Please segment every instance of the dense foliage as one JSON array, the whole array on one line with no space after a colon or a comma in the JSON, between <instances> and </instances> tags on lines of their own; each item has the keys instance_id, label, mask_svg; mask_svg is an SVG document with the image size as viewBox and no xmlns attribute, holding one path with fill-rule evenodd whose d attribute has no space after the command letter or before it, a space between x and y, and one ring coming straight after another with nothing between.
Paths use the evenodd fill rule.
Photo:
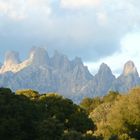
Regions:
<instances>
[{"instance_id":1,"label":"dense foliage","mask_svg":"<svg viewBox=\"0 0 140 140\"><path fill-rule=\"evenodd\" d=\"M47 94L39 95L39 93L35 91L31 90L24 90L18 91L14 93L9 89L4 88L0 88L0 139L3 140L75 140L95 140L98 138L97 137L87 134L86 135L87 131L94 131L95 127L94 123L93 122L88 116L84 109L80 108L78 105L74 104L71 100L63 98L63 97L57 94Z\"/></svg>"},{"instance_id":2,"label":"dense foliage","mask_svg":"<svg viewBox=\"0 0 140 140\"><path fill-rule=\"evenodd\" d=\"M83 100L80 105L87 110L91 119L93 120L97 127L97 130L93 133L96 135L101 136L106 140L140 140L140 88L135 88L126 94L122 94L122 95L117 92L109 92L109 94L101 98L96 98L92 99L88 98L83 99Z\"/></svg>"},{"instance_id":3,"label":"dense foliage","mask_svg":"<svg viewBox=\"0 0 140 140\"><path fill-rule=\"evenodd\" d=\"M118 92L110 91L107 95L103 97L89 98L84 98L81 102L79 106L75 104L69 99L67 99L55 93L49 93L41 95L37 92L32 90L19 90L14 94L10 89L6 88L0 88L0 139L3 140L140 140L140 88L135 88L126 94L119 94Z\"/></svg>"}]
</instances>

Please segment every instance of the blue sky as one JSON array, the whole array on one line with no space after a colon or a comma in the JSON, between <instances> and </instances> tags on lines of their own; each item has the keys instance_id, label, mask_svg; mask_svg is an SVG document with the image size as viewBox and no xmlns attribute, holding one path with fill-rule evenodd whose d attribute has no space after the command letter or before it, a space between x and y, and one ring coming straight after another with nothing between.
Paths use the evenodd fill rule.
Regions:
<instances>
[{"instance_id":1,"label":"blue sky","mask_svg":"<svg viewBox=\"0 0 140 140\"><path fill-rule=\"evenodd\" d=\"M19 51L22 59L27 57L28 50L34 46L41 46L46 48L50 53L56 50L63 53L67 55L71 58L78 56L82 58L86 65L88 65L90 70L94 73L96 72L101 62L105 62L113 69L113 73L117 75L117 74L121 72L122 66L127 60L133 60L140 71L140 65L139 61L140 55L139 53L140 51L140 1L138 0L0 0L0 60L3 61L4 53L8 50L14 50Z\"/></svg>"}]
</instances>

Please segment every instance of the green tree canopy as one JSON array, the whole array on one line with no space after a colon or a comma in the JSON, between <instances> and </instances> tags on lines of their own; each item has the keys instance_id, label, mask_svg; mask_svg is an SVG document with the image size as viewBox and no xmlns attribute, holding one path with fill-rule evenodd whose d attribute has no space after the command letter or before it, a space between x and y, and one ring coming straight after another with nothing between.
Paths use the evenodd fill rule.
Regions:
<instances>
[{"instance_id":1,"label":"green tree canopy","mask_svg":"<svg viewBox=\"0 0 140 140\"><path fill-rule=\"evenodd\" d=\"M27 89L23 90L18 90L16 91L16 95L22 95L27 97L33 100L38 99L39 95L39 93L38 92L31 89Z\"/></svg>"}]
</instances>

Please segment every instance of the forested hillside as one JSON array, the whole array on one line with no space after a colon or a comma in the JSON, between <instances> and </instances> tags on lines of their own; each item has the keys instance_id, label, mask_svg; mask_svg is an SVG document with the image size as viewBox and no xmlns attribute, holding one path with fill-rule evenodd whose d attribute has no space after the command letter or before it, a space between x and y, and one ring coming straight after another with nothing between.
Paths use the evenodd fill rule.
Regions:
<instances>
[{"instance_id":1,"label":"forested hillside","mask_svg":"<svg viewBox=\"0 0 140 140\"><path fill-rule=\"evenodd\" d=\"M92 119L96 126L96 131L93 133L98 136L102 136L104 140L140 140L140 88L134 88L127 93L122 95L117 92L110 91L106 96L99 98L99 97L91 99L92 98L87 98L83 99L80 105L83 108L87 111L91 119Z\"/></svg>"},{"instance_id":2,"label":"forested hillside","mask_svg":"<svg viewBox=\"0 0 140 140\"><path fill-rule=\"evenodd\" d=\"M74 104L71 100L64 97L55 93L48 93L41 95L36 91L30 89L28 90L19 90L14 93L8 88L0 88L0 140L139 140L140 138L140 88L135 88L125 94L121 94L117 92L111 91L104 97L88 98L84 98L79 105Z\"/></svg>"}]
</instances>

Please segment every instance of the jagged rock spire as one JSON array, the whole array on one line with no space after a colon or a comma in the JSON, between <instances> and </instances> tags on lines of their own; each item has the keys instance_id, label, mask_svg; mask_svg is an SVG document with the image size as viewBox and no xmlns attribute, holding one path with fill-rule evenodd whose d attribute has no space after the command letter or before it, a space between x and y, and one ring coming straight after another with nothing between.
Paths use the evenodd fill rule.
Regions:
<instances>
[{"instance_id":1,"label":"jagged rock spire","mask_svg":"<svg viewBox=\"0 0 140 140\"><path fill-rule=\"evenodd\" d=\"M9 65L10 66L11 65L20 63L19 55L18 52L12 51L10 51L6 53L5 58L4 65Z\"/></svg>"},{"instance_id":2,"label":"jagged rock spire","mask_svg":"<svg viewBox=\"0 0 140 140\"><path fill-rule=\"evenodd\" d=\"M126 76L130 74L132 74L138 76L139 75L137 71L137 67L136 69L134 62L130 60L131 61L127 61L124 66L123 73L124 76Z\"/></svg>"},{"instance_id":3,"label":"jagged rock spire","mask_svg":"<svg viewBox=\"0 0 140 140\"><path fill-rule=\"evenodd\" d=\"M108 65L104 63L103 62L100 66L98 73L99 74L111 74L112 76L112 72Z\"/></svg>"},{"instance_id":4,"label":"jagged rock spire","mask_svg":"<svg viewBox=\"0 0 140 140\"><path fill-rule=\"evenodd\" d=\"M33 47L30 52L30 56L29 54L30 59L32 59L32 63L38 65L45 65L49 64L49 57L47 52L45 48L39 47Z\"/></svg>"}]
</instances>

